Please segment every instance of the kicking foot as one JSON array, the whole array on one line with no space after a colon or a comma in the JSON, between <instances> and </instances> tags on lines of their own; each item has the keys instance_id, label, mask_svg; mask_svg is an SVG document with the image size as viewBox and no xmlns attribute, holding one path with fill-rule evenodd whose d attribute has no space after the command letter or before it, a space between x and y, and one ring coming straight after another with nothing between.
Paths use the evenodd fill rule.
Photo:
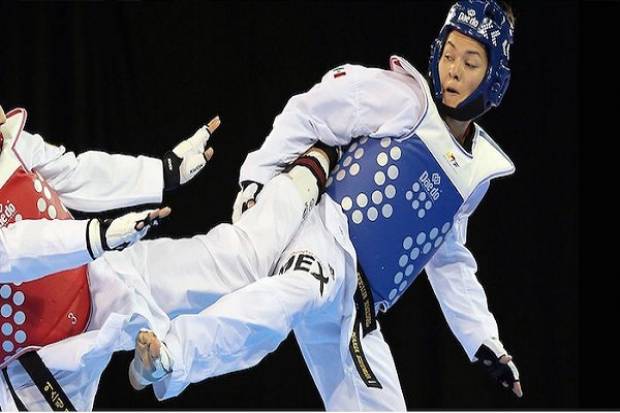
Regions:
<instances>
[{"instance_id":1,"label":"kicking foot","mask_svg":"<svg viewBox=\"0 0 620 413\"><path fill-rule=\"evenodd\" d=\"M131 362L129 368L129 380L133 388L137 390L141 390L153 383L161 380L172 371L173 360L165 344L161 342L151 330L141 329L136 339L136 344L134 358Z\"/></svg>"}]
</instances>

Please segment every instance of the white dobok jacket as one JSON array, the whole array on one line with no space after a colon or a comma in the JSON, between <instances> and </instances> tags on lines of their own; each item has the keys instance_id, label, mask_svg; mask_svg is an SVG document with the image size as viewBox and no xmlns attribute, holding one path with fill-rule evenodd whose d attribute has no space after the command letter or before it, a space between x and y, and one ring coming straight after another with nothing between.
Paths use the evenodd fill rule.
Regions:
<instances>
[{"instance_id":1,"label":"white dobok jacket","mask_svg":"<svg viewBox=\"0 0 620 413\"><path fill-rule=\"evenodd\" d=\"M472 253L465 246L468 219L480 202L488 188L490 179L514 173L514 166L510 160L476 123L472 153L468 153L458 144L437 112L427 83L421 74L402 58L391 57L391 71L348 64L330 71L309 91L292 97L273 123L273 128L260 149L249 154L241 169L239 181L250 180L265 183L316 142L320 141L331 146L347 146L355 139L368 137L372 139L391 138L406 139L418 133L444 170L455 182L465 201L456 214L453 225L444 242L424 268L450 327L464 348L471 361L475 359L475 353L484 340L498 337L497 324L487 305L486 295L476 277L477 265ZM338 202L326 197L334 212L326 224L334 236L355 260L356 253L351 243L343 233L342 228L347 228L346 217ZM456 161L462 168L461 176L454 174L447 163ZM446 147L450 150L450 160L440 154ZM350 271L355 273L355 267L351 265Z\"/></svg>"},{"instance_id":2,"label":"white dobok jacket","mask_svg":"<svg viewBox=\"0 0 620 413\"><path fill-rule=\"evenodd\" d=\"M146 203L158 203L162 201L163 177L161 160L142 156L112 155L96 151L85 152L77 156L72 152L67 152L63 146L59 147L46 143L40 135L22 131L17 141L5 139L3 151L13 151L27 169L36 172L58 195L67 208L87 212L96 212ZM0 229L0 283L30 281L55 272L74 267L91 261L86 244L86 220L55 220L51 219L33 220L23 219ZM0 161L0 178L7 180L9 176L4 176L2 163Z\"/></svg>"}]
</instances>

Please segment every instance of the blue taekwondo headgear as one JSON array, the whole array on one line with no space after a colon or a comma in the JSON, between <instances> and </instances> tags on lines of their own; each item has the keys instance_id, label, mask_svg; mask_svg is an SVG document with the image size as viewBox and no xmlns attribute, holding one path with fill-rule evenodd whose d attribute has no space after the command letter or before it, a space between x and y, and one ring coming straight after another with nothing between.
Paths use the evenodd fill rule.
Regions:
<instances>
[{"instance_id":1,"label":"blue taekwondo headgear","mask_svg":"<svg viewBox=\"0 0 620 413\"><path fill-rule=\"evenodd\" d=\"M513 43L513 32L514 28L507 15L500 5L493 0L462 0L453 5L439 34L431 46L431 53L429 65L429 73L432 83L432 90L434 99L441 113L461 121L472 120L482 115L490 109L499 105L508 87L511 74L509 66L509 59L510 47ZM450 108L442 103L442 92L438 66L446 39L452 30L456 30L482 43L486 48L488 59L488 66L486 75L476 90L455 108Z\"/></svg>"}]
</instances>

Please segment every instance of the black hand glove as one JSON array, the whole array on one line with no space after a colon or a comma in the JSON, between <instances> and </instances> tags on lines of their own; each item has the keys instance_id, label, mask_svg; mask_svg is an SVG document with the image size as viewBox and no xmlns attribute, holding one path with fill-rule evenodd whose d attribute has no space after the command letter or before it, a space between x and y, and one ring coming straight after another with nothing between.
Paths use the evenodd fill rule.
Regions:
<instances>
[{"instance_id":1,"label":"black hand glove","mask_svg":"<svg viewBox=\"0 0 620 413\"><path fill-rule=\"evenodd\" d=\"M115 219L100 220L96 218L89 220L86 231L87 248L92 258L95 259L102 255L105 251L122 250L143 238L151 227L158 225L160 219L164 218L170 213L170 209L166 207L162 209L150 210L139 212L131 212Z\"/></svg>"},{"instance_id":2,"label":"black hand glove","mask_svg":"<svg viewBox=\"0 0 620 413\"><path fill-rule=\"evenodd\" d=\"M521 388L518 369L498 339L490 339L484 341L474 356L477 358L477 364L481 365L492 378L505 388L510 389L520 398L523 394Z\"/></svg>"},{"instance_id":3,"label":"black hand glove","mask_svg":"<svg viewBox=\"0 0 620 413\"><path fill-rule=\"evenodd\" d=\"M184 184L197 175L205 166L213 154L213 148L206 148L209 139L220 123L219 117L214 117L209 124L198 129L194 135L178 144L173 150L169 151L162 157L164 176L164 190L169 191L175 189L179 186Z\"/></svg>"}]
</instances>

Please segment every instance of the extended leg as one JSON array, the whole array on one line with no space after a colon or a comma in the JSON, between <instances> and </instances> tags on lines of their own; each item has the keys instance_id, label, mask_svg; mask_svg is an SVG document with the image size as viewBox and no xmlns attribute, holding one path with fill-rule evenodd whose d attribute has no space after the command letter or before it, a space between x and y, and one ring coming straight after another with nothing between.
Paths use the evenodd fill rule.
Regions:
<instances>
[{"instance_id":1,"label":"extended leg","mask_svg":"<svg viewBox=\"0 0 620 413\"><path fill-rule=\"evenodd\" d=\"M196 313L210 305L223 295L238 289L272 273L274 265L299 228L324 183L320 180L305 166L295 166L287 172L275 177L265 185L258 202L254 207L246 211L236 224L219 224L206 234L184 239L161 239L143 242L118 254L106 254L105 258L122 273L144 278L155 300L171 318L181 314ZM320 169L328 165L325 157Z\"/></svg>"},{"instance_id":2,"label":"extended leg","mask_svg":"<svg viewBox=\"0 0 620 413\"><path fill-rule=\"evenodd\" d=\"M344 258L333 238L325 229L318 213L313 211L300 232L279 261L275 275L258 281L223 297L214 304L197 315L182 315L173 320L168 335L163 339L174 359L173 372L154 385L158 398L166 398L177 395L190 383L229 372L247 368L256 364L267 354L273 351L299 321L320 311L339 297L342 281L336 274L343 274Z\"/></svg>"}]
</instances>

